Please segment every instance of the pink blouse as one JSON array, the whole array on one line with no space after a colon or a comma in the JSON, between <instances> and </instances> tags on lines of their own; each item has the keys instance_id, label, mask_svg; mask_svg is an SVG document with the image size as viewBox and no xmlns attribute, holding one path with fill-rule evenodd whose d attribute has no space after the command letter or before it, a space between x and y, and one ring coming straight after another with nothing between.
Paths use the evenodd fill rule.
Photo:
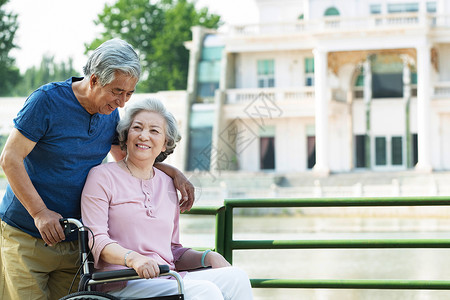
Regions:
<instances>
[{"instance_id":1,"label":"pink blouse","mask_svg":"<svg viewBox=\"0 0 450 300\"><path fill-rule=\"evenodd\" d=\"M183 248L179 241L179 201L171 178L161 171L153 167L154 177L149 180L142 180L134 177L120 167L115 162L100 165L91 169L88 176L82 193L81 204L82 222L93 231L95 239L89 238L95 262L94 267L100 271L124 268L123 266L109 264L100 259L100 254L106 245L113 243L117 243L123 247L129 249L156 260L160 264L168 264L173 271L175 267L175 263L189 248Z\"/></svg>"}]
</instances>

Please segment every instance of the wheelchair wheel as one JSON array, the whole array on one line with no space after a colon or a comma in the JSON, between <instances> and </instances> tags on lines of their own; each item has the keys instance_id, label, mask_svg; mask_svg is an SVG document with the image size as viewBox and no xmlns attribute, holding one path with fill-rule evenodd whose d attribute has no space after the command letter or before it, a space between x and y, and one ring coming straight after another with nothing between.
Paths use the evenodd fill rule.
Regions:
<instances>
[{"instance_id":1,"label":"wheelchair wheel","mask_svg":"<svg viewBox=\"0 0 450 300\"><path fill-rule=\"evenodd\" d=\"M91 291L82 291L80 292L76 292L59 299L60 300L109 300L119 300L119 298L113 296L108 294L99 292Z\"/></svg>"}]
</instances>

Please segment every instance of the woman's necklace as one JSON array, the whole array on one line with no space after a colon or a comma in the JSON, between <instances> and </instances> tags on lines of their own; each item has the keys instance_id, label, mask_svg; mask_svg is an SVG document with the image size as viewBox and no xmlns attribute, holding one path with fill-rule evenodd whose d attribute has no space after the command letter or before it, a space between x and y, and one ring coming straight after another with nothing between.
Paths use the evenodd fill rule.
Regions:
<instances>
[{"instance_id":1,"label":"woman's necklace","mask_svg":"<svg viewBox=\"0 0 450 300\"><path fill-rule=\"evenodd\" d=\"M136 177L130 169L127 163L126 159L123 160L123 161L126 167L132 176L136 178L141 179L148 180L152 178L152 171L150 171L149 178L141 178L137 176Z\"/></svg>"}]
</instances>

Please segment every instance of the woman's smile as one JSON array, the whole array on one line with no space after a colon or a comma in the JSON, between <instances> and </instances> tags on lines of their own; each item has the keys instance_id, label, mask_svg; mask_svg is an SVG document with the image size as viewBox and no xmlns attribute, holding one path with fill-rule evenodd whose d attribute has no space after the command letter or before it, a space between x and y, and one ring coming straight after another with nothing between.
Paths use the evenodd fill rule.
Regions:
<instances>
[{"instance_id":1,"label":"woman's smile","mask_svg":"<svg viewBox=\"0 0 450 300\"><path fill-rule=\"evenodd\" d=\"M166 136L165 132L166 128L166 123L164 118L158 113L150 111L142 111L135 116L128 132L127 147L127 154L131 159L135 158L139 160L147 161L151 161L151 166L159 154L166 149L165 145L166 141Z\"/></svg>"}]
</instances>

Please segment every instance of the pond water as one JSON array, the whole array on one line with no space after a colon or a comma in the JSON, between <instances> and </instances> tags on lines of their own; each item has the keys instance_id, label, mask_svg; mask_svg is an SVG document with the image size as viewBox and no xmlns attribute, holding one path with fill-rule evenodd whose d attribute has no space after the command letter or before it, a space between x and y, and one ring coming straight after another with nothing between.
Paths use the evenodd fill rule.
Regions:
<instances>
[{"instance_id":1,"label":"pond water","mask_svg":"<svg viewBox=\"0 0 450 300\"><path fill-rule=\"evenodd\" d=\"M289 250L239 250L233 252L233 265L241 267L248 273L250 278L318 279L391 279L450 280L450 250L446 249L327 249L323 250L313 249L301 250L291 249ZM366 217L282 215L272 216L263 215L259 216L235 216L234 227L234 239L244 240L249 239L298 239L357 239L450 238L449 222L444 218L425 217L421 218ZM412 290L373 290L327 289L268 289L254 288L255 299L335 299L341 300L380 299L450 299L450 291ZM214 247L214 221L212 217L183 215L181 219L181 238L184 245L194 247Z\"/></svg>"}]
</instances>

